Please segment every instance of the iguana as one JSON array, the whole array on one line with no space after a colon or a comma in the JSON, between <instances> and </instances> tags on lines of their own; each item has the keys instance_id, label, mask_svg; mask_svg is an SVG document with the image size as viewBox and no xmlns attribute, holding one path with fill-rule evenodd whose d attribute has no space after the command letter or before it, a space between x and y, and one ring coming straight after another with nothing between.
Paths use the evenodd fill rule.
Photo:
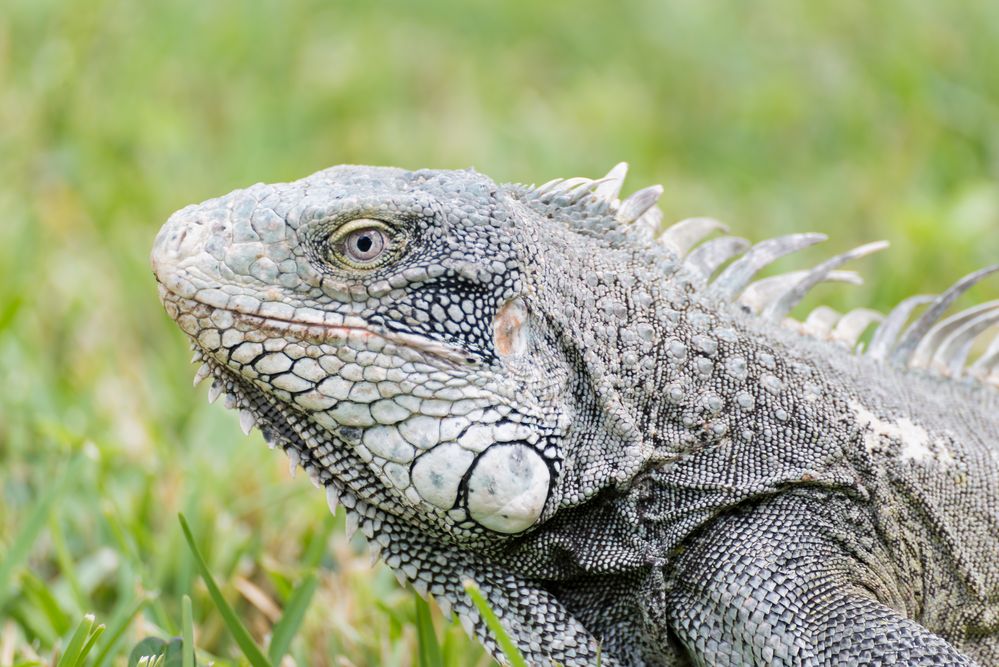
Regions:
<instances>
[{"instance_id":1,"label":"iguana","mask_svg":"<svg viewBox=\"0 0 999 667\"><path fill-rule=\"evenodd\" d=\"M259 184L176 212L156 237L151 259L164 308L194 343L199 380L212 377L210 399L223 395L247 433L253 426L303 468L399 577L458 616L500 662L500 649L462 587L475 581L528 662L540 665L999 665L999 340L985 340L999 320L999 301L944 317L955 298L999 267L972 274L939 296L907 299L884 318L866 309L840 314L821 307L799 323L787 318L792 308L820 281L857 281L841 264L884 247L869 244L808 269L752 281L771 261L824 240L820 234L798 234L750 244L707 218L688 219L660 232L659 185L618 199L627 166L620 164L603 179L570 178L535 186L497 184L477 172L338 166L289 184Z\"/></svg>"}]
</instances>

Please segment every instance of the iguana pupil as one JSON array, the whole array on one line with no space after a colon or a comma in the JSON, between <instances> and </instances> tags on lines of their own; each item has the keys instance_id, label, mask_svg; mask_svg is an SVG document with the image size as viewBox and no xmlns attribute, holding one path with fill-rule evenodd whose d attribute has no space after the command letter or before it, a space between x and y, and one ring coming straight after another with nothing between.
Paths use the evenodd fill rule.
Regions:
<instances>
[{"instance_id":1,"label":"iguana pupil","mask_svg":"<svg viewBox=\"0 0 999 667\"><path fill-rule=\"evenodd\" d=\"M347 238L346 243L347 250L353 259L363 262L372 260L380 255L385 245L385 241L384 237L380 231L376 229L362 229L350 233Z\"/></svg>"}]
</instances>

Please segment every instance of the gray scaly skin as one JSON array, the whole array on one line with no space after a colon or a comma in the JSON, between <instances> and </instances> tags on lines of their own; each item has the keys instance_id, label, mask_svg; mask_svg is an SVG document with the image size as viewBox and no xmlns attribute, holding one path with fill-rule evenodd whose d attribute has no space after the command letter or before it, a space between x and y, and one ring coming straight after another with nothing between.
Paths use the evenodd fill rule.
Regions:
<instances>
[{"instance_id":1,"label":"gray scaly skin","mask_svg":"<svg viewBox=\"0 0 999 667\"><path fill-rule=\"evenodd\" d=\"M600 180L570 179L535 187L496 184L474 171L424 171L338 166L293 183L255 186L181 210L168 220L156 240L151 260L165 309L192 340L213 398L223 394L246 431L255 426L306 471L397 575L459 616L498 659L499 649L463 590L466 579L477 583L531 664L682 665L999 664L999 390L999 345L994 341L968 365L971 344L999 320L996 302L941 320L952 299L989 272L975 274L940 296L908 299L882 322L862 355L855 341L879 316L864 309L843 315L821 307L799 324L786 316L809 288L824 280L857 281L839 265L879 248L875 243L806 270L751 282L757 272L776 258L820 241L820 235L796 235L755 244L727 235L701 242L721 226L709 219L686 220L659 234L658 186L619 200L624 164Z\"/></svg>"}]
</instances>

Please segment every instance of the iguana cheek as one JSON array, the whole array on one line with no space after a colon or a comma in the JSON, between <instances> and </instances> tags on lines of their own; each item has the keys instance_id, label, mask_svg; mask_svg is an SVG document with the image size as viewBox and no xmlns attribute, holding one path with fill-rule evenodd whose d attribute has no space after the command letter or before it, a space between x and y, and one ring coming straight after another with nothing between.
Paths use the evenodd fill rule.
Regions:
<instances>
[{"instance_id":1,"label":"iguana cheek","mask_svg":"<svg viewBox=\"0 0 999 667\"><path fill-rule=\"evenodd\" d=\"M471 518L484 527L497 532L509 534L521 532L534 525L542 513L549 491L550 473L547 465L540 455L530 447L519 444L495 445L487 449L479 458L469 478L467 506Z\"/></svg>"}]
</instances>

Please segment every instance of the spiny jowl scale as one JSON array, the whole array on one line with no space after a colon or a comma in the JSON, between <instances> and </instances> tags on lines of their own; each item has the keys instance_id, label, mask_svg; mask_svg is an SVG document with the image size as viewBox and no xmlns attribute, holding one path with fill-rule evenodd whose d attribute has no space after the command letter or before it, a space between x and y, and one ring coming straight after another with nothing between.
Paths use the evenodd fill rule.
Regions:
<instances>
[{"instance_id":1,"label":"spiny jowl scale","mask_svg":"<svg viewBox=\"0 0 999 667\"><path fill-rule=\"evenodd\" d=\"M999 378L999 301L945 316L955 299L999 267L972 274L938 296L913 297L885 316L864 308L843 315L823 306L797 322L788 316L809 290L822 282L860 283L859 275L841 267L886 245L871 243L804 270L755 279L774 260L825 240L820 234L798 234L750 244L710 218L689 219L662 230L658 185L618 199L626 169L621 163L602 179L560 179L538 187L496 184L473 171L408 171L338 166L293 183L255 186L177 212L158 235L151 257L164 307L195 345L199 381L211 377L210 399L224 395L245 432L256 426L326 491L332 509L341 501L351 530L359 529L398 577L455 612L495 655L499 650L462 589L466 578L478 583L522 652L535 664L607 665L903 663L999 663ZM865 349L858 343L877 324Z\"/></svg>"}]
</instances>

